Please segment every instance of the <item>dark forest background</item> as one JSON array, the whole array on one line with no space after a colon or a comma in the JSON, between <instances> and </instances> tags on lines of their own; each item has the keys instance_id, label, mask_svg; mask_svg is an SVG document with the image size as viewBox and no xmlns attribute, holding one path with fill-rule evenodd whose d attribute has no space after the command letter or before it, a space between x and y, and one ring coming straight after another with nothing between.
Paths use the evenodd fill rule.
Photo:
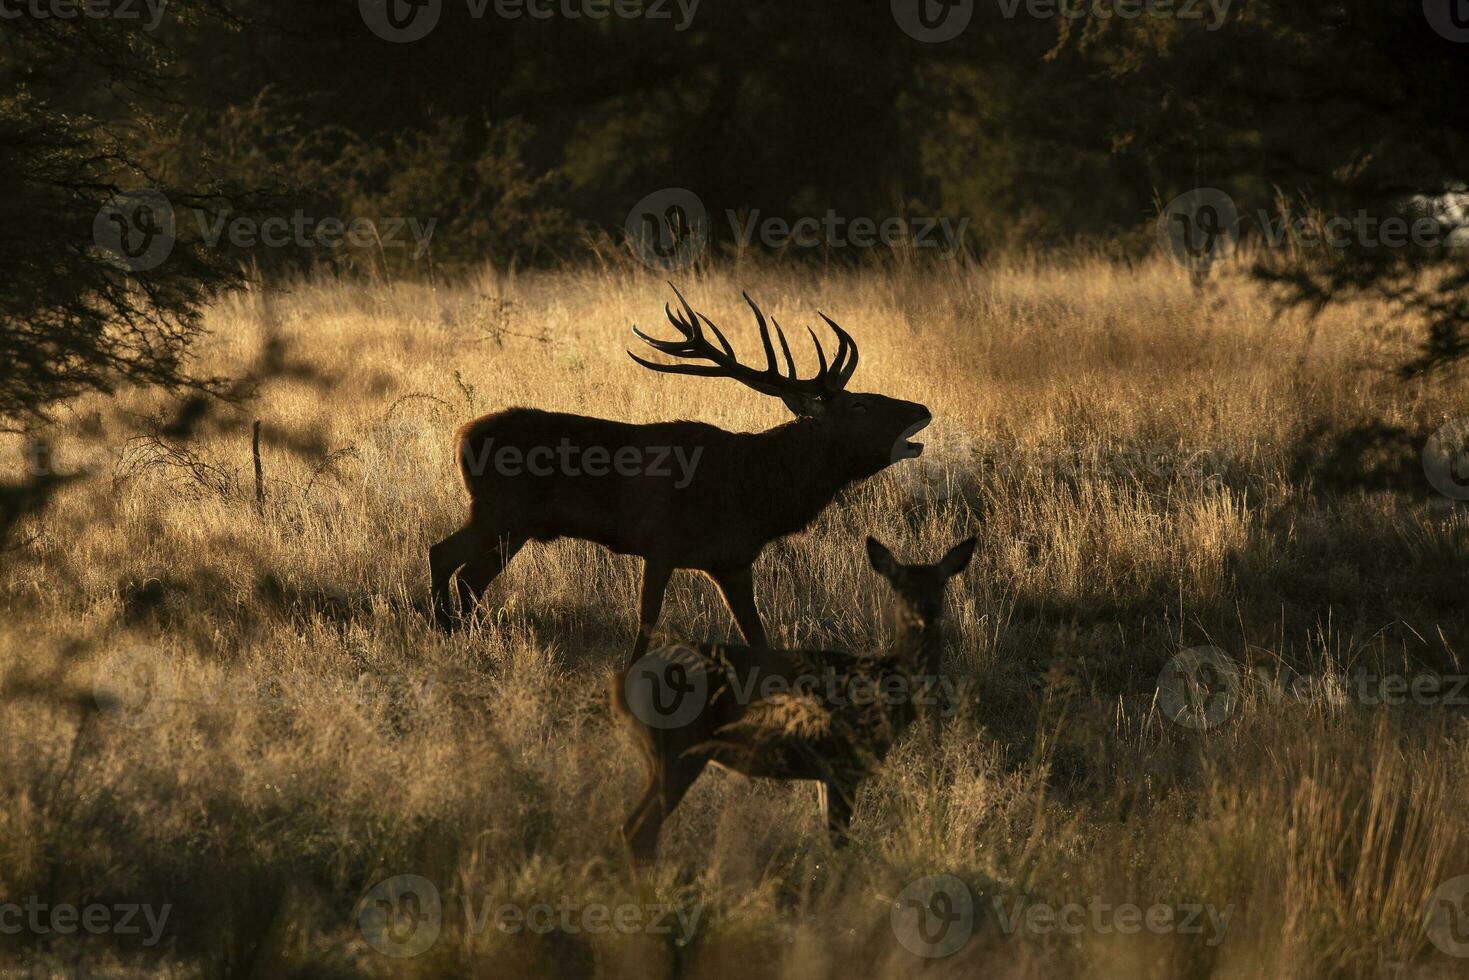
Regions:
<instances>
[{"instance_id":1,"label":"dark forest background","mask_svg":"<svg viewBox=\"0 0 1469 980\"><path fill-rule=\"evenodd\" d=\"M370 30L359 0L172 0L149 31L150 10L134 0L137 18L37 17L12 0L0 48L0 252L6 417L13 419L120 374L149 382L175 380L202 301L249 275L320 262L367 271L399 260L379 250L271 250L209 246L185 220L169 262L142 272L97 259L92 228L98 212L119 191L149 187L202 214L414 215L437 220L427 261L404 261L394 274L451 274L456 267L555 264L620 247L628 209L651 192L674 186L692 189L712 214L713 255L731 247L727 212L779 217L942 215L966 220L965 255L1088 246L1129 258L1155 246L1151 228L1163 203L1196 186L1220 188L1244 211L1303 216L1398 213L1463 189L1469 170L1469 31L1453 0L1236 0L1223 11L1178 3L1191 16L1033 16L1024 2L928 3L927 15L970 13L968 27L945 43L922 43L900 28L906 2L704 0L691 11L661 4L662 16L509 18L445 0L435 29L412 43L389 43ZM1275 249L1257 271L1281 284L1283 301L1320 305L1343 293L1375 288L1430 314L1422 370L1453 362L1465 353L1463 250L1366 246L1313 255ZM121 348L106 334L121 321L132 337ZM1447 263L1447 273L1424 278L1423 265Z\"/></svg>"}]
</instances>

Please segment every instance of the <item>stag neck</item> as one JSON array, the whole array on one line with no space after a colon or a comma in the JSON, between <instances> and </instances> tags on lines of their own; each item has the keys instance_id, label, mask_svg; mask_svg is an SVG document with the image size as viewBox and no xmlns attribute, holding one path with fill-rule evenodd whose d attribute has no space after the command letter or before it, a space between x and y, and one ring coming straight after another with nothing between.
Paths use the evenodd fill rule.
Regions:
<instances>
[{"instance_id":1,"label":"stag neck","mask_svg":"<svg viewBox=\"0 0 1469 980\"><path fill-rule=\"evenodd\" d=\"M747 450L741 454L740 468L761 476L743 495L742 508L770 539L803 530L845 487L861 477L852 474L837 445L827 438L814 420L798 418L767 430L745 436Z\"/></svg>"},{"instance_id":2,"label":"stag neck","mask_svg":"<svg viewBox=\"0 0 1469 980\"><path fill-rule=\"evenodd\" d=\"M863 477L855 473L841 446L818 420L803 415L761 433L782 447L783 455L801 472L809 471L828 480L838 489Z\"/></svg>"}]
</instances>

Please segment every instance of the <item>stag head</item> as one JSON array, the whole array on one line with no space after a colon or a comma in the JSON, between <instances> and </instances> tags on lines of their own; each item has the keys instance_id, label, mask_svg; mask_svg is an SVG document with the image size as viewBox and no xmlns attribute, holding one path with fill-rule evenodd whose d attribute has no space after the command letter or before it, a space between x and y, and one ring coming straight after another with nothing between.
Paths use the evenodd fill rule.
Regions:
<instances>
[{"instance_id":1,"label":"stag head","mask_svg":"<svg viewBox=\"0 0 1469 980\"><path fill-rule=\"evenodd\" d=\"M763 394L779 397L791 412L815 425L841 449L860 475L870 475L901 459L917 458L924 446L909 439L931 422L931 413L924 405L874 393L849 392L845 389L858 364L859 352L856 343L838 324L824 314L819 314L837 337L837 349L830 361L814 331L808 329L819 362L814 377L800 378L787 341L778 323L768 319L746 292L743 296L755 315L766 359L765 367L759 370L740 363L726 337L708 317L694 310L676 287L672 287L683 308L678 313L665 303L665 313L681 339L659 340L633 326L633 332L653 349L671 357L708 363L657 363L628 352L637 363L652 370L666 373L729 378ZM771 335L772 326L784 363L783 371ZM703 331L707 327L717 343L711 342Z\"/></svg>"}]
</instances>

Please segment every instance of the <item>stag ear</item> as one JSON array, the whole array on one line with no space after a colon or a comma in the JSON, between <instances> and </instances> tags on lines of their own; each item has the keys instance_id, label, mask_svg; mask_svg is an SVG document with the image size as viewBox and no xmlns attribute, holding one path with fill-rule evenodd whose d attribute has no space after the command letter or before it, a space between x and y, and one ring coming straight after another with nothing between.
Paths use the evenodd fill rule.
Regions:
<instances>
[{"instance_id":1,"label":"stag ear","mask_svg":"<svg viewBox=\"0 0 1469 980\"><path fill-rule=\"evenodd\" d=\"M938 564L939 571L946 579L963 571L969 563L976 545L976 538L972 536L953 547L949 551Z\"/></svg>"},{"instance_id":2,"label":"stag ear","mask_svg":"<svg viewBox=\"0 0 1469 980\"><path fill-rule=\"evenodd\" d=\"M824 414L826 409L826 402L821 396L803 393L781 395L782 400L788 409L794 414L801 417L821 418Z\"/></svg>"},{"instance_id":3,"label":"stag ear","mask_svg":"<svg viewBox=\"0 0 1469 980\"><path fill-rule=\"evenodd\" d=\"M866 540L866 547L871 565L878 573L892 580L898 574L899 566L889 550L875 538L869 536Z\"/></svg>"}]
</instances>

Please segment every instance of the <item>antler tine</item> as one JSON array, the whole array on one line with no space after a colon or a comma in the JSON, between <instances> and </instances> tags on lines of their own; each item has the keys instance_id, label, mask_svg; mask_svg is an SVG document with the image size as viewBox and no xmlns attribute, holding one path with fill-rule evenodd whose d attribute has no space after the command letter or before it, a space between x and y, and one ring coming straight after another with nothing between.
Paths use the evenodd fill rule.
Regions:
<instances>
[{"instance_id":1,"label":"antler tine","mask_svg":"<svg viewBox=\"0 0 1469 980\"><path fill-rule=\"evenodd\" d=\"M681 303L687 315L686 319L681 316L675 319L671 311L668 312L670 318L691 343L702 340L698 316L682 293L670 282L669 284ZM666 303L665 310L669 309Z\"/></svg>"},{"instance_id":2,"label":"antler tine","mask_svg":"<svg viewBox=\"0 0 1469 980\"><path fill-rule=\"evenodd\" d=\"M772 316L771 321L775 329L777 337L780 343L787 369L789 379L793 381L799 380L797 371L785 336L777 320Z\"/></svg>"},{"instance_id":3,"label":"antler tine","mask_svg":"<svg viewBox=\"0 0 1469 980\"><path fill-rule=\"evenodd\" d=\"M682 340L663 340L649 336L634 325L632 332L659 352L672 356L697 357L721 364L725 362L703 336L700 326L700 320L712 329L730 363L735 360L731 345L719 330L708 318L696 313L677 287L669 283L683 305L686 316L674 312L669 304L665 303L665 315L673 326L683 336Z\"/></svg>"},{"instance_id":4,"label":"antler tine","mask_svg":"<svg viewBox=\"0 0 1469 980\"><path fill-rule=\"evenodd\" d=\"M726 356L733 362L738 361L732 347L726 338L716 325L706 316L701 313L698 315L705 325L709 327L721 345Z\"/></svg>"},{"instance_id":5,"label":"antler tine","mask_svg":"<svg viewBox=\"0 0 1469 980\"><path fill-rule=\"evenodd\" d=\"M642 366L658 372L713 377L729 377L728 373L720 366L712 365L662 364L648 360L628 351L629 357Z\"/></svg>"},{"instance_id":6,"label":"antler tine","mask_svg":"<svg viewBox=\"0 0 1469 980\"><path fill-rule=\"evenodd\" d=\"M837 336L839 341L839 349L832 368L836 390L843 389L854 373L859 359L859 350L854 340L834 321L823 313L819 314Z\"/></svg>"},{"instance_id":7,"label":"antler tine","mask_svg":"<svg viewBox=\"0 0 1469 980\"><path fill-rule=\"evenodd\" d=\"M813 329L808 326L808 330L818 357L819 365L818 377L825 377L828 371L828 367L823 348Z\"/></svg>"},{"instance_id":8,"label":"antler tine","mask_svg":"<svg viewBox=\"0 0 1469 980\"><path fill-rule=\"evenodd\" d=\"M658 339L644 332L634 324L631 329L634 334L654 349L672 355L676 355L685 352L689 345L686 332L684 341ZM670 310L664 306L670 320L674 322L676 327L681 325Z\"/></svg>"},{"instance_id":9,"label":"antler tine","mask_svg":"<svg viewBox=\"0 0 1469 980\"><path fill-rule=\"evenodd\" d=\"M828 318L823 317L837 334L839 345L834 359L829 365L824 350L814 331L809 329L820 365L815 378L800 378L785 332L774 318L768 319L747 292L741 294L755 315L766 359L765 369L761 370L740 363L729 340L710 318L695 310L677 287L669 283L683 308L677 313L671 304L665 304L665 315L681 336L678 340L664 340L650 336L634 325L633 333L656 351L669 356L711 362L707 364L658 364L628 352L634 361L653 370L665 373L728 377L766 394L784 396L799 394L817 395L839 391L855 367L856 349L850 337ZM703 327L708 327L714 341L704 334ZM780 359L776 353L776 340L780 348ZM775 330L775 341L771 337L771 326ZM784 372L779 361L784 360Z\"/></svg>"},{"instance_id":10,"label":"antler tine","mask_svg":"<svg viewBox=\"0 0 1469 980\"><path fill-rule=\"evenodd\" d=\"M743 297L752 310L756 318L761 339L767 361L766 372L772 374L778 375L779 373L773 346L770 339L768 326L765 316L753 299L749 296L748 292L742 291Z\"/></svg>"}]
</instances>

